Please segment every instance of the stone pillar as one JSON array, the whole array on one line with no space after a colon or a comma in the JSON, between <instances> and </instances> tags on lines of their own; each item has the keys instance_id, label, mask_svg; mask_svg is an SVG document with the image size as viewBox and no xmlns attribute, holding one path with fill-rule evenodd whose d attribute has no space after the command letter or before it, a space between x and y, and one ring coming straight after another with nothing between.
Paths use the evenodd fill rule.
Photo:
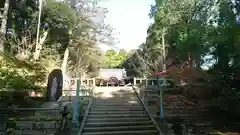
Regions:
<instances>
[{"instance_id":1,"label":"stone pillar","mask_svg":"<svg viewBox=\"0 0 240 135\"><path fill-rule=\"evenodd\" d=\"M168 135L174 135L174 132L172 128L173 124L168 124Z\"/></svg>"},{"instance_id":2,"label":"stone pillar","mask_svg":"<svg viewBox=\"0 0 240 135\"><path fill-rule=\"evenodd\" d=\"M84 79L81 75L81 79L80 77L81 81L81 85L83 85Z\"/></svg>"},{"instance_id":3,"label":"stone pillar","mask_svg":"<svg viewBox=\"0 0 240 135\"><path fill-rule=\"evenodd\" d=\"M136 84L136 78L134 76L133 86L137 85Z\"/></svg>"},{"instance_id":4,"label":"stone pillar","mask_svg":"<svg viewBox=\"0 0 240 135\"><path fill-rule=\"evenodd\" d=\"M187 135L187 129L185 125L186 124L181 124L182 128L182 135Z\"/></svg>"},{"instance_id":5,"label":"stone pillar","mask_svg":"<svg viewBox=\"0 0 240 135\"><path fill-rule=\"evenodd\" d=\"M93 86L96 86L96 80L97 79L93 78Z\"/></svg>"},{"instance_id":6,"label":"stone pillar","mask_svg":"<svg viewBox=\"0 0 240 135\"><path fill-rule=\"evenodd\" d=\"M193 131L192 128L188 128L187 131L187 135L193 135Z\"/></svg>"}]
</instances>

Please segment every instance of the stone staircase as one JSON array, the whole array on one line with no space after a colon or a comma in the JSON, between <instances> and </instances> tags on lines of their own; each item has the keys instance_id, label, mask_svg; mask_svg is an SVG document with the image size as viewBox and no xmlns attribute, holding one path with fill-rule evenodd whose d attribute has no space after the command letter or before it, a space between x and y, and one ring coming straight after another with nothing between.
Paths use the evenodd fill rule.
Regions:
<instances>
[{"instance_id":1,"label":"stone staircase","mask_svg":"<svg viewBox=\"0 0 240 135\"><path fill-rule=\"evenodd\" d=\"M9 125L8 128L13 128L16 135L67 135L71 133L76 134L78 133L78 127L75 126L77 125L72 125L72 102L70 101L68 102L64 100L62 100L62 104L61 102L59 107L59 103L53 101L44 103L44 104L39 107L41 108L16 108L16 112L22 112L28 114L28 116L21 117L17 118L16 119L11 121L7 120L7 118L3 121L0 114L0 118L0 135L5 133L6 131L6 126ZM63 108L64 105L68 106L70 113L68 117L68 125L66 130L59 130L61 122L61 116L60 112ZM80 97L82 98L81 102L81 106L83 109L86 108L87 104L88 104L88 100L85 100L85 97ZM0 113L4 111L0 109ZM85 112L80 112L83 113Z\"/></svg>"},{"instance_id":2,"label":"stone staircase","mask_svg":"<svg viewBox=\"0 0 240 135\"><path fill-rule=\"evenodd\" d=\"M1 125L2 130L0 130L0 134L2 133L4 134L7 130L12 128L12 131L14 131L14 134L17 135L50 135L55 133L60 124L60 117L59 110L56 108L49 109L43 108L15 108L16 113L17 112L21 112L26 114L25 116L17 117L13 119L7 119L13 117L8 117L7 114L5 120L0 122L4 122L4 125Z\"/></svg>"},{"instance_id":3,"label":"stone staircase","mask_svg":"<svg viewBox=\"0 0 240 135\"><path fill-rule=\"evenodd\" d=\"M110 93L114 96L113 97L103 98L98 97L94 99L90 110L85 123L82 130L80 128L80 134L85 135L124 135L122 134L129 135L155 135L159 134L157 129L154 125L154 123L151 119L144 107L142 103L134 92L133 90L121 90Z\"/></svg>"}]
</instances>

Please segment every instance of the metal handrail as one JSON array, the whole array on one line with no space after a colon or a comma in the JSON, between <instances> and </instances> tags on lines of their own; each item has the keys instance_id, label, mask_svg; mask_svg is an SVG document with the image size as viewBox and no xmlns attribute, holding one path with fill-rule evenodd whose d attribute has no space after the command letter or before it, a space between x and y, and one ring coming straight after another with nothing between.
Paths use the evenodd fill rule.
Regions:
<instances>
[{"instance_id":1,"label":"metal handrail","mask_svg":"<svg viewBox=\"0 0 240 135\"><path fill-rule=\"evenodd\" d=\"M85 112L84 116L79 129L78 134L79 135L81 135L86 122L86 120L87 120L90 109L91 108L94 97L93 95L92 97Z\"/></svg>"},{"instance_id":2,"label":"metal handrail","mask_svg":"<svg viewBox=\"0 0 240 135\"><path fill-rule=\"evenodd\" d=\"M79 91L86 93L88 93L86 96L86 94L83 96L80 97L89 97L89 95L93 95L93 93L94 93L92 89L87 89L83 88ZM59 98L57 101L60 105L61 102L61 99L65 96L69 96L69 101L71 101L73 96L66 94L67 95L63 95L60 97ZM67 92L65 93L77 91L75 90L64 90L61 92Z\"/></svg>"},{"instance_id":3,"label":"metal handrail","mask_svg":"<svg viewBox=\"0 0 240 135\"><path fill-rule=\"evenodd\" d=\"M84 88L83 88L79 91L84 92L88 92L89 94L93 94L93 90ZM64 90L61 92L73 92L77 90L75 90Z\"/></svg>"},{"instance_id":4,"label":"metal handrail","mask_svg":"<svg viewBox=\"0 0 240 135\"><path fill-rule=\"evenodd\" d=\"M80 127L78 127L78 135L80 130L81 131L84 126L84 124L86 120L86 118L87 116L92 103L93 98L93 93L94 93L92 89L86 89L84 88L80 90L80 91L88 93L89 94L86 94L90 96L84 96L85 97L92 97L89 101L88 104L87 108L84 114L85 115L80 115L83 116L83 121L82 119ZM73 92L77 90L64 90L62 91L69 92ZM63 97L63 94L58 100L57 102L60 104L62 103L60 102L62 97ZM79 96L82 97L83 97L83 96ZM68 96L67 94L66 96Z\"/></svg>"},{"instance_id":5,"label":"metal handrail","mask_svg":"<svg viewBox=\"0 0 240 135\"><path fill-rule=\"evenodd\" d=\"M147 107L144 103L144 102L138 93L133 86L133 89L138 98L141 102L145 110L153 123L159 134L159 135L163 135L163 134L156 121L152 116L150 113L150 112Z\"/></svg>"}]
</instances>

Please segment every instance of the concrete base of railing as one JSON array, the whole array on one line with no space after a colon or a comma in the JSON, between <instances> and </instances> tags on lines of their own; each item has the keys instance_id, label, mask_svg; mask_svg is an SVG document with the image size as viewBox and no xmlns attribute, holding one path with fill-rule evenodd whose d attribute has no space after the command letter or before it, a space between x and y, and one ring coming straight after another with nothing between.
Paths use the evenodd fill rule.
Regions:
<instances>
[{"instance_id":1,"label":"concrete base of railing","mask_svg":"<svg viewBox=\"0 0 240 135\"><path fill-rule=\"evenodd\" d=\"M207 135L208 133L212 131L211 124L207 123L201 124L194 124L190 126L189 126L185 124L178 124L179 129L174 129L174 124L172 123L159 123L159 127L160 127L164 135L172 135L176 134L187 135Z\"/></svg>"}]
</instances>

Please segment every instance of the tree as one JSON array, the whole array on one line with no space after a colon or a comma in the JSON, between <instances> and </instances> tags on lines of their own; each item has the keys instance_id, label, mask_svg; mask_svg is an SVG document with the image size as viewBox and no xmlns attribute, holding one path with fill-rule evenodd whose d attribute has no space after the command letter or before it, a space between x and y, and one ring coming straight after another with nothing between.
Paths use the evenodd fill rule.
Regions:
<instances>
[{"instance_id":1,"label":"tree","mask_svg":"<svg viewBox=\"0 0 240 135\"><path fill-rule=\"evenodd\" d=\"M113 50L108 50L105 54L105 64L104 64L106 68L115 68L113 67L117 66L117 61L116 60L117 56L117 52L116 51L112 49Z\"/></svg>"},{"instance_id":2,"label":"tree","mask_svg":"<svg viewBox=\"0 0 240 135\"><path fill-rule=\"evenodd\" d=\"M64 71L66 71L68 75L77 76L81 75L83 73L94 74L103 63L103 55L97 45L100 43L104 43L110 45L114 45L114 39L112 35L113 29L109 25L104 23L104 14L106 13L106 9L99 7L95 1L88 1L82 0L71 3L71 5L53 0L43 1L43 7L41 19L40 40L39 58L36 62L34 59L33 55L35 48L37 19L38 17L38 5L39 3L34 0L29 0L21 1L11 0L10 2L8 15L7 26L6 44L7 44L9 50L8 55L12 56L23 61L34 61L33 63L42 65L44 73L43 76L50 70L54 68L58 68L62 66ZM97 16L102 13L102 16Z\"/></svg>"},{"instance_id":3,"label":"tree","mask_svg":"<svg viewBox=\"0 0 240 135\"><path fill-rule=\"evenodd\" d=\"M163 54L161 50L164 44L166 45L167 55L167 60L172 59L172 63L169 67L174 66L175 68L170 68L171 75L176 78L184 80L190 84L197 82L193 80L202 76L205 81L203 81L205 88L201 91L207 91L210 96L210 100L218 99L219 108L225 107L229 109L228 113L232 115L239 113L239 108L238 101L240 98L238 95L240 87L236 84L239 80L239 41L239 25L236 21L236 18L239 14L239 2L234 2L227 0L220 0L216 1L212 0L205 0L201 1L195 0L184 0L180 1L170 0L157 0L155 5L152 6L150 15L154 20L153 24L151 24L148 30L148 35L145 43L140 46L138 51L134 53L131 57L124 62L128 68L135 68L138 72L146 75L150 73L154 71L151 67L162 60ZM203 73L201 68L203 64L208 65L209 70ZM190 87L192 92L197 88ZM230 104L234 104L234 107L230 107ZM156 58L159 54L162 57ZM204 98L202 97L198 96L199 99ZM149 50L157 50L157 53L154 51ZM162 68L154 68L158 70ZM147 74L143 71L148 71Z\"/></svg>"},{"instance_id":4,"label":"tree","mask_svg":"<svg viewBox=\"0 0 240 135\"><path fill-rule=\"evenodd\" d=\"M46 52L59 55L62 60L64 60L62 66L64 70L71 67L66 67L67 63L73 63L70 61L75 61L74 64L79 65L74 67L84 66L79 63L83 61L77 61L76 57L72 57L69 55L78 56L82 56L75 53L84 53L84 57L90 59L86 61L90 61L96 58L92 58L102 56L97 52L96 55L92 55L92 51L99 49L95 44L102 43L112 45L114 41L112 37L112 30L110 26L104 23L104 18L96 16L96 14L105 14L106 10L98 6L95 1L79 1L73 2L71 6L69 4L55 1L56 0L49 0L43 2L43 7L41 20L40 39L40 45L38 51L40 58L45 58L45 56L40 55L43 48L44 54L46 54ZM10 8L11 12L9 12L8 16L8 34L7 38L9 46L10 52L15 56L20 56L20 54L27 54L30 56L21 56L22 58L33 59L32 52L36 39L36 31L38 11L38 4L34 0L18 1L13 0L10 4ZM100 65L98 61L96 64L90 64L96 66L92 69L96 69ZM81 69L87 70L89 64L85 63L85 67ZM86 50L84 51L76 51L78 50ZM29 46L24 45L29 43ZM25 42L25 44L21 43ZM70 56L69 58L66 56ZM25 41L23 40L28 39Z\"/></svg>"},{"instance_id":5,"label":"tree","mask_svg":"<svg viewBox=\"0 0 240 135\"><path fill-rule=\"evenodd\" d=\"M128 55L128 53L124 50L123 49L119 50L119 52L116 51L112 49L110 50L109 50L105 53L104 68L122 68L122 63L127 59Z\"/></svg>"},{"instance_id":6,"label":"tree","mask_svg":"<svg viewBox=\"0 0 240 135\"><path fill-rule=\"evenodd\" d=\"M9 8L9 0L5 0L5 2L0 4L0 5L4 5L2 9L2 7L0 7L0 13L1 11L0 16L1 21L0 36L0 53L3 53L4 51L4 45L6 32L7 16ZM2 11L4 12L1 12Z\"/></svg>"},{"instance_id":7,"label":"tree","mask_svg":"<svg viewBox=\"0 0 240 135\"><path fill-rule=\"evenodd\" d=\"M99 49L95 47L92 45L96 45L98 43L103 43L112 45L113 44L112 31L111 27L109 25L105 25L104 20L105 19L97 16L100 12L100 14L104 14L107 12L102 12L101 7L98 7L96 1L81 1L75 2L77 1L72 1L70 4L73 9L78 13L82 14L82 16L79 21L82 24L80 25L72 27L74 28L71 33L69 30L70 33L75 34L80 34L79 37L83 37L74 41L79 41L80 44L85 44L90 45L89 48L91 48L84 51L77 51L84 53L88 55L89 54L92 56L86 56L85 59L86 61L86 58L90 58L90 60L88 64L87 63L87 67L91 66L91 70L93 69L97 70L97 67L92 67L95 66L100 66L101 64L94 59L97 59L95 58L101 56L102 56L100 52L95 50ZM62 68L64 69L63 67L66 67L66 61L68 58L66 57L69 51L69 50L68 46L65 51L64 60L63 64ZM76 63L78 63L82 62L82 58L78 58L74 60L81 60ZM69 41L69 45L70 47L72 41L70 39ZM92 55L92 54L91 51L94 51L96 55ZM82 66L80 63L77 67ZM93 6L88 6L89 4ZM91 57L95 56L97 57L95 57ZM90 53L89 52L90 49Z\"/></svg>"}]
</instances>

